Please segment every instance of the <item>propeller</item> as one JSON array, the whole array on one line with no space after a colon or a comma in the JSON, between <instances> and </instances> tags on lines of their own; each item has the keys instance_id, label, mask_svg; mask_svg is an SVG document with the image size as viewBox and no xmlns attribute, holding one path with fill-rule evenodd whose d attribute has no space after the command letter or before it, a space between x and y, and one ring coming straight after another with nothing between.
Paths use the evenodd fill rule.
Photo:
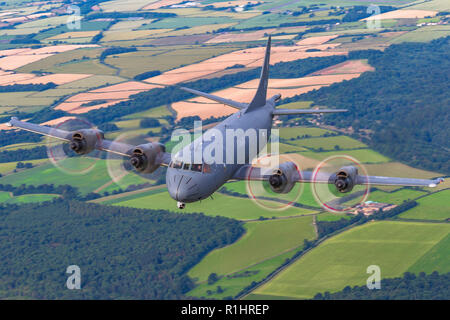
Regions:
<instances>
[{"instance_id":1,"label":"propeller","mask_svg":"<svg viewBox=\"0 0 450 320\"><path fill-rule=\"evenodd\" d=\"M92 150L88 156L78 156L86 146L86 140L82 133L90 133L89 144L94 144L102 138L99 132L91 122L81 118L71 118L54 126L54 128L72 132L76 132L72 135L71 140L68 144L48 137L46 139L47 156L53 165L66 174L75 175L83 175L91 171L101 157L101 152L97 150Z\"/></svg>"},{"instance_id":2,"label":"propeller","mask_svg":"<svg viewBox=\"0 0 450 320\"><path fill-rule=\"evenodd\" d=\"M348 155L336 155L325 159L317 165L312 175L312 181L311 188L316 201L326 210L333 213L342 213L352 211L354 207L366 201L369 195L369 185L362 185L356 184L357 177L368 177L367 169L356 159Z\"/></svg>"},{"instance_id":3,"label":"propeller","mask_svg":"<svg viewBox=\"0 0 450 320\"><path fill-rule=\"evenodd\" d=\"M106 162L109 175L114 183L118 185L122 189L126 189L130 187L130 185L135 185L152 184L157 180L164 176L164 168L158 168L154 173L144 173L137 169L146 159L141 155L135 154L131 157L123 157L114 153L107 153L107 157ZM126 143L132 145L139 145L149 143L149 141L142 135L131 132L124 132L115 138L114 142Z\"/></svg>"},{"instance_id":4,"label":"propeller","mask_svg":"<svg viewBox=\"0 0 450 320\"><path fill-rule=\"evenodd\" d=\"M252 166L247 173L246 186L247 195L260 207L269 211L282 211L287 209L296 204L302 193L304 186L300 183L295 183L294 179L301 175L300 165L292 158L287 154L282 155L268 155L257 158L253 161ZM263 175L270 175L269 180L253 180L249 178L252 174L251 170L257 170L255 168L261 168Z\"/></svg>"}]
</instances>

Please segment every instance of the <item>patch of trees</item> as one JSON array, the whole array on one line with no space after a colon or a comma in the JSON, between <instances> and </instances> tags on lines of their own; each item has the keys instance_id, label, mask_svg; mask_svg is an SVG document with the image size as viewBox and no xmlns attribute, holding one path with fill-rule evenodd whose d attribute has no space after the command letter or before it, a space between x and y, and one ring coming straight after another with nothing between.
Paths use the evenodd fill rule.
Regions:
<instances>
[{"instance_id":1,"label":"patch of trees","mask_svg":"<svg viewBox=\"0 0 450 320\"><path fill-rule=\"evenodd\" d=\"M30 160L47 158L47 146L38 146L33 148L28 149L6 150L0 152L0 163L5 162L10 162Z\"/></svg>"},{"instance_id":2,"label":"patch of trees","mask_svg":"<svg viewBox=\"0 0 450 320\"><path fill-rule=\"evenodd\" d=\"M66 112L65 112L61 110L57 110L49 108L47 108L34 113L30 120L28 120L29 122L36 123L41 123L45 122L62 117L66 115Z\"/></svg>"},{"instance_id":3,"label":"patch of trees","mask_svg":"<svg viewBox=\"0 0 450 320\"><path fill-rule=\"evenodd\" d=\"M44 83L38 84L20 84L6 85L0 86L0 92L15 92L36 91L44 91L46 90L55 88L57 86L54 82Z\"/></svg>"},{"instance_id":4,"label":"patch of trees","mask_svg":"<svg viewBox=\"0 0 450 320\"><path fill-rule=\"evenodd\" d=\"M176 299L185 298L184 294L193 288L193 282L187 275L187 271L212 250L230 244L239 238L244 232L241 222L223 217L211 217L200 214L181 214L158 210L148 210L102 205L66 200L59 198L50 202L34 204L0 206L1 236L0 248L3 257L0 261L1 289L3 298L14 297L41 299ZM81 268L81 290L68 290L65 286L67 279L66 268L74 263Z\"/></svg>"},{"instance_id":5,"label":"patch of trees","mask_svg":"<svg viewBox=\"0 0 450 320\"><path fill-rule=\"evenodd\" d=\"M159 127L160 125L160 123L158 119L152 118L143 118L140 122L140 127L143 128L152 128Z\"/></svg>"},{"instance_id":6,"label":"patch of trees","mask_svg":"<svg viewBox=\"0 0 450 320\"><path fill-rule=\"evenodd\" d=\"M161 73L161 71L157 70L152 70L154 71L149 71L139 74L135 76L134 77L135 80L143 80L160 75Z\"/></svg>"},{"instance_id":7,"label":"patch of trees","mask_svg":"<svg viewBox=\"0 0 450 320\"><path fill-rule=\"evenodd\" d=\"M108 48L103 51L100 56L99 59L103 62L107 56L118 54L126 53L131 52L136 52L138 48L134 47L110 47L112 48Z\"/></svg>"},{"instance_id":8,"label":"patch of trees","mask_svg":"<svg viewBox=\"0 0 450 320\"><path fill-rule=\"evenodd\" d=\"M21 143L28 142L38 142L42 139L41 135L30 132L19 130L3 130L1 134L0 135L0 147L8 145ZM7 122L10 118L8 116Z\"/></svg>"},{"instance_id":9,"label":"patch of trees","mask_svg":"<svg viewBox=\"0 0 450 320\"><path fill-rule=\"evenodd\" d=\"M428 275L422 272L417 275L407 272L401 277L380 280L381 290L373 289L371 290L364 286L345 287L342 291L334 293L325 292L316 294L313 299L316 300L446 300L450 299L450 273L440 274L436 271Z\"/></svg>"},{"instance_id":10,"label":"patch of trees","mask_svg":"<svg viewBox=\"0 0 450 320\"><path fill-rule=\"evenodd\" d=\"M342 22L352 22L361 20L375 14L376 13L372 11L368 11L368 7L366 6L354 6L346 11L346 13L342 19ZM397 9L391 6L378 6L379 10L380 8L380 13L383 13Z\"/></svg>"},{"instance_id":11,"label":"patch of trees","mask_svg":"<svg viewBox=\"0 0 450 320\"><path fill-rule=\"evenodd\" d=\"M448 109L450 102L450 81L448 81L448 71L450 67L450 37L444 37L425 43L404 43L390 46L383 53L370 50L365 54L361 51L351 54L354 58L367 56L375 71L363 73L360 77L329 86L294 97L290 101L313 101L318 105L349 109L348 113L324 116L325 123L340 128L352 127L355 131L355 137L360 139L374 149L387 156L407 163L412 166L448 174L450 173L450 131L446 129L450 124ZM363 129L371 131L368 138Z\"/></svg>"}]
</instances>

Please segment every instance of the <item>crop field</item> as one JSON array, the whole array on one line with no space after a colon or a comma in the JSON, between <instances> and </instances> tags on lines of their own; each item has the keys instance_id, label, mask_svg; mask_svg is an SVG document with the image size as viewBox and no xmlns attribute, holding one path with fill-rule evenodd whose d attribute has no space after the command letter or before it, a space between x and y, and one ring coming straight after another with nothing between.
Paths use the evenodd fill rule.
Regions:
<instances>
[{"instance_id":1,"label":"crop field","mask_svg":"<svg viewBox=\"0 0 450 320\"><path fill-rule=\"evenodd\" d=\"M206 199L200 202L196 202L189 205L179 213L203 212L207 215L215 216L218 215L241 220L247 220L258 219L261 217L270 218L274 216L292 216L310 214L315 212L310 210L292 207L284 211L276 212L261 210L261 208L248 199L227 196L216 192L212 198ZM167 192L163 192L155 195L145 196L134 199L122 201L119 199L113 205L150 209L162 209L172 211L179 211L176 208L176 202L171 198ZM270 201L265 201L267 205L278 206ZM235 209L237 207L241 208L238 213Z\"/></svg>"},{"instance_id":2,"label":"crop field","mask_svg":"<svg viewBox=\"0 0 450 320\"><path fill-rule=\"evenodd\" d=\"M387 192L380 190L375 191L370 193L368 200L384 203L395 204L400 204L404 201L408 200L412 200L427 194L426 192L417 190L409 189L405 188L391 192Z\"/></svg>"},{"instance_id":3,"label":"crop field","mask_svg":"<svg viewBox=\"0 0 450 320\"><path fill-rule=\"evenodd\" d=\"M323 152L302 152L302 155L306 157L315 159L319 160L323 160L331 156L348 155L354 158L362 163L380 163L389 162L390 159L370 149L357 149L355 150L329 151Z\"/></svg>"},{"instance_id":4,"label":"crop field","mask_svg":"<svg viewBox=\"0 0 450 320\"><path fill-rule=\"evenodd\" d=\"M446 224L416 223L385 221L369 223L344 232L324 242L290 266L266 284L256 289L254 294L297 298L301 299L312 298L316 293L325 291L334 292L341 290L346 286L363 285L367 278L366 267L375 264L381 268L382 278L390 278L400 276L414 265L416 261L422 257L449 234L450 226ZM449 264L442 272L450 272Z\"/></svg>"},{"instance_id":5,"label":"crop field","mask_svg":"<svg viewBox=\"0 0 450 320\"><path fill-rule=\"evenodd\" d=\"M446 189L432 194L422 198L418 200L419 205L399 215L400 218L410 219L429 220L446 220L450 219L450 209L448 205L448 201L450 194L450 190Z\"/></svg>"},{"instance_id":6,"label":"crop field","mask_svg":"<svg viewBox=\"0 0 450 320\"><path fill-rule=\"evenodd\" d=\"M61 166L64 168L70 168L70 171L77 174L71 174L65 173L50 163L37 167L26 170L0 178L0 184L10 184L14 186L20 186L21 184L30 185L53 184L58 185L69 184L75 187L77 187L82 194L86 194L93 191L102 186L111 180L108 173L105 160L98 160L87 158L68 158L62 161ZM95 164L92 170L83 174L78 174L91 166Z\"/></svg>"},{"instance_id":7,"label":"crop field","mask_svg":"<svg viewBox=\"0 0 450 320\"><path fill-rule=\"evenodd\" d=\"M347 136L336 136L332 137L323 137L315 138L301 139L293 141L289 141L289 143L300 146L315 150L321 149L327 151L331 150L350 149L355 149L366 148L367 146L363 143L357 140L351 138Z\"/></svg>"},{"instance_id":8,"label":"crop field","mask_svg":"<svg viewBox=\"0 0 450 320\"><path fill-rule=\"evenodd\" d=\"M284 253L247 268L239 272L222 277L216 282L210 285L206 282L198 283L194 289L187 293L188 296L204 298L221 299L228 297L232 297L238 294L244 288L250 285L251 283L261 281L268 275L281 265L286 262L286 260L291 258L294 253L293 251ZM220 286L223 292L218 292L218 287Z\"/></svg>"},{"instance_id":9,"label":"crop field","mask_svg":"<svg viewBox=\"0 0 450 320\"><path fill-rule=\"evenodd\" d=\"M189 276L201 282L205 281L210 273L216 273L219 275L225 275L237 272L251 266L262 262L285 252L300 248L303 244L304 239L312 240L315 236L312 224L312 216L306 217L261 221L249 222L244 225L246 232L238 241L226 247L215 250L202 259L202 261L189 271ZM266 243L262 247L261 243Z\"/></svg>"},{"instance_id":10,"label":"crop field","mask_svg":"<svg viewBox=\"0 0 450 320\"><path fill-rule=\"evenodd\" d=\"M295 139L293 140L303 137L320 137L325 135L326 134L330 134L334 132L327 130L315 127L288 127L286 128L279 128L279 135L281 139ZM280 107L285 109L285 106Z\"/></svg>"},{"instance_id":11,"label":"crop field","mask_svg":"<svg viewBox=\"0 0 450 320\"><path fill-rule=\"evenodd\" d=\"M425 26L410 32L404 34L397 37L392 40L392 43L411 42L425 42L442 37L446 37L446 36L450 35L450 25L438 25L436 26Z\"/></svg>"}]
</instances>

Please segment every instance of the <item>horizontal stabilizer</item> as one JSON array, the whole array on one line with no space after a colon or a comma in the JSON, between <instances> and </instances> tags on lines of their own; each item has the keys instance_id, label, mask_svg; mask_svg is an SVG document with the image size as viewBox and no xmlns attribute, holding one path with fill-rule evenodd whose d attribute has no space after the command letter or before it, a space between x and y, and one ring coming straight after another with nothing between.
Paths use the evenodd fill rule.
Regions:
<instances>
[{"instance_id":1,"label":"horizontal stabilizer","mask_svg":"<svg viewBox=\"0 0 450 320\"><path fill-rule=\"evenodd\" d=\"M223 98L213 95L196 90L185 87L179 87L179 89L186 91L205 98L211 100L215 101L219 103L224 104L237 109L243 109L247 107L247 105L246 104L227 99Z\"/></svg>"},{"instance_id":2,"label":"horizontal stabilizer","mask_svg":"<svg viewBox=\"0 0 450 320\"><path fill-rule=\"evenodd\" d=\"M276 109L273 111L273 115L283 115L304 114L312 114L331 113L339 113L346 112L349 110L343 109Z\"/></svg>"}]
</instances>

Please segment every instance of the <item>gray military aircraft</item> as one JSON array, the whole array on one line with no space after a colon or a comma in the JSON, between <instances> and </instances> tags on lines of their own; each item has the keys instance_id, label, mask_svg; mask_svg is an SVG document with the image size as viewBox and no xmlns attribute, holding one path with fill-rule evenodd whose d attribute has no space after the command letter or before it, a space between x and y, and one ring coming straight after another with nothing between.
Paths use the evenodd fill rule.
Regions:
<instances>
[{"instance_id":1,"label":"gray military aircraft","mask_svg":"<svg viewBox=\"0 0 450 320\"><path fill-rule=\"evenodd\" d=\"M257 153L261 151L270 135L274 116L296 114L302 115L343 112L347 110L333 109L276 109L275 104L282 97L278 94L267 100L267 93L269 74L271 40L269 36L258 88L250 104L241 103L184 87L179 88L194 94L236 108L236 112L214 127L206 131L202 136L174 155L167 153L163 145L152 142L135 146L125 143L106 140L102 131L95 129L85 129L74 131L68 131L21 121L13 116L8 125L68 142L71 149L81 156L96 150L111 152L129 158L130 164L140 173L151 173L161 166L167 166L166 181L169 194L177 203L178 208L183 209L186 203L195 202L209 197L225 183L231 180L251 180L266 181L275 193L289 193L296 183L310 182L332 184L339 193L349 193L355 185L393 185L434 187L443 180L439 178L431 180L360 175L357 166L344 166L335 172L317 175L308 171L300 172L294 162L284 162L269 172L251 164L257 154L250 152L250 144L248 140L243 144L233 146L234 155L230 161L207 163L204 158L196 159L193 155L185 157L187 152L206 149L214 141L205 142L203 138L213 130L226 136L226 130L244 130L253 129L259 132L267 132L263 139L257 134ZM223 144L221 153L225 154L231 152ZM245 155L242 163L237 160L240 152Z\"/></svg>"}]
</instances>

